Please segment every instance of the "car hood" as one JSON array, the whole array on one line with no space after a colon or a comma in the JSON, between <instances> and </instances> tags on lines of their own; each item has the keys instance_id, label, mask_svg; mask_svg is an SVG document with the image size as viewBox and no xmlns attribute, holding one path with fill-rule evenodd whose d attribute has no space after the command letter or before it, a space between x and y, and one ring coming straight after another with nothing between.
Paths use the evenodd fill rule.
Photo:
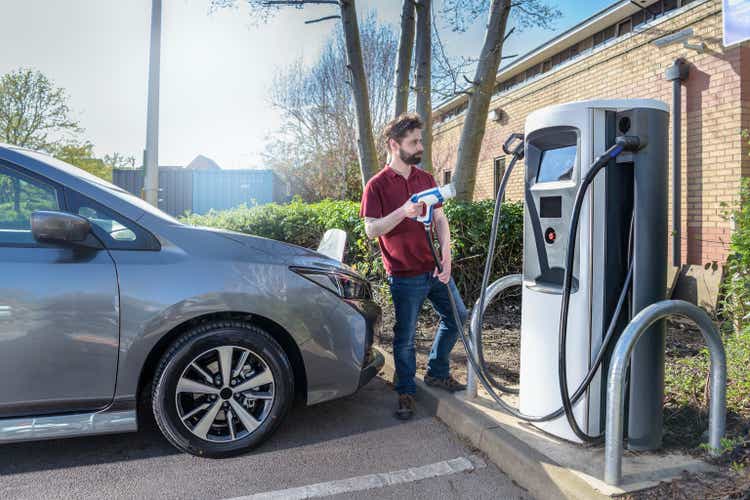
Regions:
<instances>
[{"instance_id":1,"label":"car hood","mask_svg":"<svg viewBox=\"0 0 750 500\"><path fill-rule=\"evenodd\" d=\"M229 230L205 227L200 227L195 229L214 233L230 240L234 241L254 250L259 251L270 257L291 265L329 269L335 269L357 274L353 268L341 262L313 250L296 245L258 236L250 235Z\"/></svg>"}]
</instances>

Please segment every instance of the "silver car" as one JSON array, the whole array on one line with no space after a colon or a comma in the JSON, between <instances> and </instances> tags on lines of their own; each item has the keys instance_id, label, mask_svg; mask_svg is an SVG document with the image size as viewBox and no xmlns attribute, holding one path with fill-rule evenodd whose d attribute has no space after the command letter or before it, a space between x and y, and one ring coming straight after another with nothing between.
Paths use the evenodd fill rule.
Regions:
<instances>
[{"instance_id":1,"label":"silver car","mask_svg":"<svg viewBox=\"0 0 750 500\"><path fill-rule=\"evenodd\" d=\"M250 450L273 432L296 399L310 405L352 394L375 375L383 365L382 355L372 349L373 333L379 328L381 310L372 300L370 285L341 261L307 249L249 235L184 225L135 196L84 171L41 153L0 144L0 443L132 431L150 411L164 435L178 449L208 458L230 456Z\"/></svg>"}]
</instances>

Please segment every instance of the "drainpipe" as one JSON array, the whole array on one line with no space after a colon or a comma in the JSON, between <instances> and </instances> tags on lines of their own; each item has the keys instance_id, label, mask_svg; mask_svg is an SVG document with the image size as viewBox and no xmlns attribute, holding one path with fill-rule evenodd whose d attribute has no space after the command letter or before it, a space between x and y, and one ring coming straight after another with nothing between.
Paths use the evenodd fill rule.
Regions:
<instances>
[{"instance_id":1,"label":"drainpipe","mask_svg":"<svg viewBox=\"0 0 750 500\"><path fill-rule=\"evenodd\" d=\"M681 84L689 77L689 67L683 59L678 58L666 71L665 78L673 83L672 92L672 211L672 266L681 268Z\"/></svg>"}]
</instances>

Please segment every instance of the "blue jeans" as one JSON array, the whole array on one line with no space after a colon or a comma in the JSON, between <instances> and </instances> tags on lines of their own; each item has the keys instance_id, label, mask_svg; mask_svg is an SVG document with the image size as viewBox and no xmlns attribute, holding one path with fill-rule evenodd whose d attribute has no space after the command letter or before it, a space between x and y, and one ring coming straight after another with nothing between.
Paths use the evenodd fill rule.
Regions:
<instances>
[{"instance_id":1,"label":"blue jeans","mask_svg":"<svg viewBox=\"0 0 750 500\"><path fill-rule=\"evenodd\" d=\"M467 311L452 278L449 282L450 290L455 300L461 323L461 326L455 324L454 318L446 285L441 282L429 272L412 277L402 277L390 276L388 280L395 310L395 318L393 346L396 373L395 388L399 394L415 394L416 388L414 377L416 373L416 361L415 338L417 319L424 302L427 298L440 316L440 320L429 356L427 375L443 379L449 376L450 354L458 338L458 328L462 328L467 318Z\"/></svg>"}]
</instances>

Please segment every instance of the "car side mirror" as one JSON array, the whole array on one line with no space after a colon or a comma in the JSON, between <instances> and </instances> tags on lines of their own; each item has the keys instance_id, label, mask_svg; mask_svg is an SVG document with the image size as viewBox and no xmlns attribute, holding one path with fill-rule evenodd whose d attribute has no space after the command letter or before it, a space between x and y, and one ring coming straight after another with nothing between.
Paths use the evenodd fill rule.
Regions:
<instances>
[{"instance_id":1,"label":"car side mirror","mask_svg":"<svg viewBox=\"0 0 750 500\"><path fill-rule=\"evenodd\" d=\"M87 219L73 214L53 211L34 211L31 216L31 229L33 237L39 242L44 243L51 243L88 246L86 243L91 232L91 224Z\"/></svg>"}]
</instances>

